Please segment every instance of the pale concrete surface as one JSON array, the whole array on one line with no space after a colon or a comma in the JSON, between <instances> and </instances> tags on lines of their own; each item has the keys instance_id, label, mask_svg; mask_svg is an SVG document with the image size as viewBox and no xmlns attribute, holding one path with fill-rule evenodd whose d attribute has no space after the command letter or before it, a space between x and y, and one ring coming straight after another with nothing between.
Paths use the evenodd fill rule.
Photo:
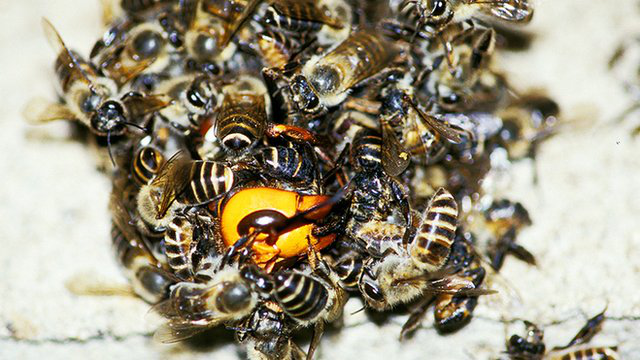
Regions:
<instances>
[{"instance_id":1,"label":"pale concrete surface","mask_svg":"<svg viewBox=\"0 0 640 360\"><path fill-rule=\"evenodd\" d=\"M619 42L630 34L640 34L640 8L637 1L540 0L530 30L539 35L530 52L502 55L502 63L516 88L543 87L561 104L566 122L562 133L543 144L536 163L538 183L533 183L534 164L528 160L515 164L504 194L525 204L535 224L521 234L520 241L536 255L540 265L535 268L508 258L501 278L492 281L502 293L482 299L472 324L452 336L439 336L431 326L431 314L412 338L401 343L397 339L405 315L394 316L377 325L363 313L349 315L361 307L357 300L348 303L344 329L326 334L318 354L320 359L358 358L363 359L484 359L499 356L507 336L519 327L504 324L502 320L528 319L545 325L547 345L552 346L567 342L582 325L587 316L596 314L608 304L609 319L593 344L619 345L624 359L640 359L640 233L638 229L640 169L640 140L629 137L631 126L640 124L639 112L617 125L611 121L632 102L619 80L606 70L606 62ZM62 122L34 129L23 122L20 111L31 95L52 96L53 75L50 69L54 56L41 32L40 18L46 15L59 30L68 44L86 54L100 33L99 1L31 0L27 2L0 1L0 112L1 186L0 199L0 359L64 358L121 359L236 359L240 357L233 342L224 338L210 346L160 345L149 339L155 325L147 317L148 306L137 299L122 297L80 297L70 294L63 283L82 272L111 283L125 283L110 250L108 204L109 180L95 169L95 158L84 146L67 138L68 126Z\"/></svg>"}]
</instances>

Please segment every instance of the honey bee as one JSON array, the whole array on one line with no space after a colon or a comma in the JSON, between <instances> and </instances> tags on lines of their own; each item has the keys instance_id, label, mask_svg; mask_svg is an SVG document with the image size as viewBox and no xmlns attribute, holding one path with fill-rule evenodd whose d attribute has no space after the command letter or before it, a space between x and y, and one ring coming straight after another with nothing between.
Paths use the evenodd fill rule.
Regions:
<instances>
[{"instance_id":1,"label":"honey bee","mask_svg":"<svg viewBox=\"0 0 640 360\"><path fill-rule=\"evenodd\" d=\"M366 128L362 128L356 133L350 155L350 162L354 168L355 174L350 181L350 190L346 196L349 200L349 208L348 213L350 218L346 225L346 235L362 243L370 253L380 257L383 251L380 247L380 239L376 237L368 237L368 233L376 233L376 229L386 226L390 217L404 216L407 228L411 228L412 220L408 198L405 188L397 179L385 173L382 163L383 155L382 139L376 131ZM389 226L396 226L394 223Z\"/></svg>"},{"instance_id":2,"label":"honey bee","mask_svg":"<svg viewBox=\"0 0 640 360\"><path fill-rule=\"evenodd\" d=\"M457 225L458 210L454 197L442 187L434 195L423 215L421 224L406 250L401 245L405 230L400 225L388 224L383 229L375 228L367 235L379 242L379 252L386 255L379 261L370 262L359 285L367 304L378 310L384 310L400 303L406 303L420 296L429 283L423 279L416 281L426 274L434 273L442 267L449 257Z\"/></svg>"},{"instance_id":3,"label":"honey bee","mask_svg":"<svg viewBox=\"0 0 640 360\"><path fill-rule=\"evenodd\" d=\"M416 21L411 23L417 23L416 29L421 29L425 27L433 28L438 32L450 24L460 23L468 20L490 16L506 21L514 23L526 24L530 21L533 15L533 9L528 0L505 0L491 1L469 0L402 0L398 6L399 11Z\"/></svg>"},{"instance_id":4,"label":"honey bee","mask_svg":"<svg viewBox=\"0 0 640 360\"><path fill-rule=\"evenodd\" d=\"M151 245L147 242L132 223L132 216L126 205L127 201L125 197L127 193L123 187L123 182L121 178L116 182L111 197L109 206L112 216L112 243L119 261L126 270L127 275L130 279L134 292L143 299L152 304L166 299L169 294L169 288L180 280L164 268L154 255Z\"/></svg>"},{"instance_id":5,"label":"honey bee","mask_svg":"<svg viewBox=\"0 0 640 360\"><path fill-rule=\"evenodd\" d=\"M240 156L247 153L251 149L262 139L268 120L267 109L270 105L266 88L260 79L249 76L241 76L235 80L234 84L223 87L222 92L224 96L214 125L215 138L219 139L224 150L235 156Z\"/></svg>"},{"instance_id":6,"label":"honey bee","mask_svg":"<svg viewBox=\"0 0 640 360\"><path fill-rule=\"evenodd\" d=\"M520 245L515 242L518 233L522 228L531 224L531 220L527 211L520 203L514 202L507 200L496 201L484 212L485 224L495 241L495 245L488 252L492 267L497 271L501 269L506 254L512 254L521 260L533 265L535 265L535 258L530 252Z\"/></svg>"},{"instance_id":7,"label":"honey bee","mask_svg":"<svg viewBox=\"0 0 640 360\"><path fill-rule=\"evenodd\" d=\"M319 1L305 0L300 1L286 0L271 0L263 18L263 22L279 30L284 30L300 37L304 37L311 33L315 33L320 43L324 45L337 43L342 41L348 37L352 20L352 11L350 6L343 0L323 0Z\"/></svg>"},{"instance_id":8,"label":"honey bee","mask_svg":"<svg viewBox=\"0 0 640 360\"><path fill-rule=\"evenodd\" d=\"M114 39L107 42L103 40L98 41L91 53L91 60L97 64L101 72L115 81L118 86L122 86L143 72L152 72L166 68L169 64L169 52L163 29L160 25L148 22L133 26L131 29L112 29L106 36Z\"/></svg>"},{"instance_id":9,"label":"honey bee","mask_svg":"<svg viewBox=\"0 0 640 360\"><path fill-rule=\"evenodd\" d=\"M279 359L298 360L306 359L306 354L291 338L291 332L292 328L281 309L275 304L267 301L264 305L260 305L247 320L247 321L237 333L237 337L240 342L246 342L247 354L249 359L254 360L275 360Z\"/></svg>"},{"instance_id":10,"label":"honey bee","mask_svg":"<svg viewBox=\"0 0 640 360\"><path fill-rule=\"evenodd\" d=\"M157 116L177 130L183 133L188 133L194 129L199 129L202 125L203 121L210 116L212 112L217 106L219 99L219 94L217 86L214 79L206 75L182 75L184 76L174 77L160 82L157 86L157 91L166 94L174 100L171 105L157 112Z\"/></svg>"},{"instance_id":11,"label":"honey bee","mask_svg":"<svg viewBox=\"0 0 640 360\"><path fill-rule=\"evenodd\" d=\"M518 335L512 335L507 342L507 354L509 359L516 360L539 360L543 359L556 360L592 360L601 359L612 360L619 359L619 355L617 352L617 347L590 347L586 345L599 331L605 318L604 314L606 310L587 321L587 322L567 345L562 347L557 347L547 351L543 340L544 332L531 322L525 321L527 334L524 338Z\"/></svg>"},{"instance_id":12,"label":"honey bee","mask_svg":"<svg viewBox=\"0 0 640 360\"><path fill-rule=\"evenodd\" d=\"M234 172L226 165L210 161L193 161L183 152L178 152L163 165L154 179L149 183L141 188L137 198L137 207L141 216L147 223L161 227L167 226L177 211L187 206L200 205L208 203L229 191L234 185L236 177Z\"/></svg>"},{"instance_id":13,"label":"honey bee","mask_svg":"<svg viewBox=\"0 0 640 360\"><path fill-rule=\"evenodd\" d=\"M534 93L528 93L522 95L505 109L499 112L498 116L502 119L503 125L497 137L497 142L508 151L510 159L520 159L526 157L535 158L538 143L554 135L557 130L558 118L560 111L559 105L550 98L542 94Z\"/></svg>"},{"instance_id":14,"label":"honey bee","mask_svg":"<svg viewBox=\"0 0 640 360\"><path fill-rule=\"evenodd\" d=\"M189 4L181 5L187 19L186 30L184 36L184 45L189 55L198 61L220 64L230 59L236 51L237 47L231 40L241 29L254 13L261 0L224 0L220 1L196 0Z\"/></svg>"},{"instance_id":15,"label":"honey bee","mask_svg":"<svg viewBox=\"0 0 640 360\"><path fill-rule=\"evenodd\" d=\"M490 63L495 41L495 31L491 28L485 29L472 28L457 33L450 39L446 41L441 54L425 60L426 69L418 76L417 83L424 83L424 88L435 100L442 109L449 111L457 111L472 107L475 103L486 97L498 95L486 94L485 87L495 88L498 81L493 73L487 69Z\"/></svg>"},{"instance_id":16,"label":"honey bee","mask_svg":"<svg viewBox=\"0 0 640 360\"><path fill-rule=\"evenodd\" d=\"M99 76L92 66L66 47L59 34L47 19L43 19L43 27L50 43L57 53L55 68L63 94L64 104L43 102L39 99L35 99L26 106L25 115L31 122L40 123L59 119L76 120L81 122L99 136L117 136L125 134L128 125L142 129L136 122L144 116L167 106L170 102L162 96L149 95L145 96L138 93L127 93L118 100L113 97L117 92L117 87L113 80L106 77Z\"/></svg>"},{"instance_id":17,"label":"honey bee","mask_svg":"<svg viewBox=\"0 0 640 360\"><path fill-rule=\"evenodd\" d=\"M177 342L188 338L198 333L213 327L224 324L230 324L241 320L251 315L258 302L258 294L252 290L251 285L244 280L236 266L228 266L215 273L212 279L206 283L180 282L172 287L170 298L154 306L153 310L169 319L155 332L154 339L164 343Z\"/></svg>"},{"instance_id":18,"label":"honey bee","mask_svg":"<svg viewBox=\"0 0 640 360\"><path fill-rule=\"evenodd\" d=\"M344 41L334 49L323 55L317 55L310 58L296 75L291 78L289 84L292 100L299 110L309 115L319 115L326 112L327 108L339 105L344 101L353 87L378 74L391 63L399 52L393 44L371 29L365 29L353 33Z\"/></svg>"},{"instance_id":19,"label":"honey bee","mask_svg":"<svg viewBox=\"0 0 640 360\"><path fill-rule=\"evenodd\" d=\"M408 165L410 156L421 156L425 164L432 164L438 162L452 146L461 144L465 141L474 137L468 130L438 118L422 110L411 96L412 91L410 87L406 85L404 80L391 86L385 87L381 94L380 119L385 147L391 149L398 148L382 160L386 170L391 174L401 173ZM405 153L409 153L405 157L392 155Z\"/></svg>"}]
</instances>

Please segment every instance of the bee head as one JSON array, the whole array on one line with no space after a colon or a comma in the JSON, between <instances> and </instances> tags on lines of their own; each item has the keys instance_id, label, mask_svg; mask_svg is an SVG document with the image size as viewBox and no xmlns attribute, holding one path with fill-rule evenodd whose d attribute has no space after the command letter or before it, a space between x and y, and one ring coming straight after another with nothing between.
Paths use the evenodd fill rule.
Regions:
<instances>
[{"instance_id":1,"label":"bee head","mask_svg":"<svg viewBox=\"0 0 640 360\"><path fill-rule=\"evenodd\" d=\"M321 110L320 102L317 94L314 88L310 85L305 76L301 75L296 75L292 80L290 87L292 98L298 109L307 113L315 113Z\"/></svg>"},{"instance_id":2,"label":"bee head","mask_svg":"<svg viewBox=\"0 0 640 360\"><path fill-rule=\"evenodd\" d=\"M122 105L116 101L110 100L103 103L95 112L91 118L91 126L93 130L99 134L104 135L109 134L117 136L123 134L127 121L125 115L125 111Z\"/></svg>"}]
</instances>

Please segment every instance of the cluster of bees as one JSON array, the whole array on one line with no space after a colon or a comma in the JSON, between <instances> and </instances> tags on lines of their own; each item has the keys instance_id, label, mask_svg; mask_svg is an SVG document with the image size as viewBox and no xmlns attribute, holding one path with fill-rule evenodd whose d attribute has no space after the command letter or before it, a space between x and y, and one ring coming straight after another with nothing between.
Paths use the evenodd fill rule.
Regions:
<instances>
[{"instance_id":1,"label":"cluster of bees","mask_svg":"<svg viewBox=\"0 0 640 360\"><path fill-rule=\"evenodd\" d=\"M427 310L434 304L435 328L445 334L468 324L479 297L493 292L482 284L489 271L498 271L508 253L532 264L535 258L514 240L520 230L531 223L527 211L519 203L495 197L483 182L489 172L508 165L510 160L533 156L538 142L551 134L559 108L551 99L539 94L516 94L491 62L496 42L509 43L491 27L493 23L527 23L534 12L527 0L483 1L429 0L352 1L348 0L125 0L105 5L104 16L108 30L96 43L88 59L69 49L50 22L43 20L45 32L57 55L55 67L61 90L59 103L32 102L26 114L37 123L66 118L83 124L113 161L111 205L113 245L136 293L168 320L155 334L163 342L179 341L219 324L235 331L251 359L285 359L312 358L326 323L339 319L349 295L360 296L367 308L382 311L407 304L418 304L401 331L403 336L418 328ZM306 326L315 330L306 353L292 339L292 335Z\"/></svg>"}]
</instances>

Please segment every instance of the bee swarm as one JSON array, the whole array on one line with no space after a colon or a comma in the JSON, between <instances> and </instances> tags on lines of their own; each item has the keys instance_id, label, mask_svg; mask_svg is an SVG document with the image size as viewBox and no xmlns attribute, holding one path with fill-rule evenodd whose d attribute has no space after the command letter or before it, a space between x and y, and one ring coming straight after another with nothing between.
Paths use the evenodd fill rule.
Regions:
<instances>
[{"instance_id":1,"label":"bee swarm","mask_svg":"<svg viewBox=\"0 0 640 360\"><path fill-rule=\"evenodd\" d=\"M501 267L504 256L511 254L526 262L535 263L533 256L516 242L517 232L532 222L521 204L496 197L493 187L511 161L534 155L536 145L551 133L559 109L551 99L537 94L514 94L491 61L498 34L489 26L493 8L487 7L461 22L432 17L421 3L390 1L359 9L356 1L274 1L180 1L123 2L112 10L107 33L96 43L88 60L68 49L51 24L45 21L45 31L57 54L56 68L64 101L32 113L38 122L58 118L79 120L113 161L110 209L113 217L112 239L116 253L136 293L168 320L155 334L163 342L179 341L216 326L231 327L251 359L301 358L313 354L326 323L339 320L348 296L361 296L368 309L385 311L410 304L411 314L401 333L405 337L418 328L426 311L433 305L436 329L443 333L455 331L469 322L480 297L493 293L483 282ZM301 328L312 328L315 334L306 352L291 339ZM533 11L526 5L518 14L502 14L502 20L527 23Z\"/></svg>"}]
</instances>

